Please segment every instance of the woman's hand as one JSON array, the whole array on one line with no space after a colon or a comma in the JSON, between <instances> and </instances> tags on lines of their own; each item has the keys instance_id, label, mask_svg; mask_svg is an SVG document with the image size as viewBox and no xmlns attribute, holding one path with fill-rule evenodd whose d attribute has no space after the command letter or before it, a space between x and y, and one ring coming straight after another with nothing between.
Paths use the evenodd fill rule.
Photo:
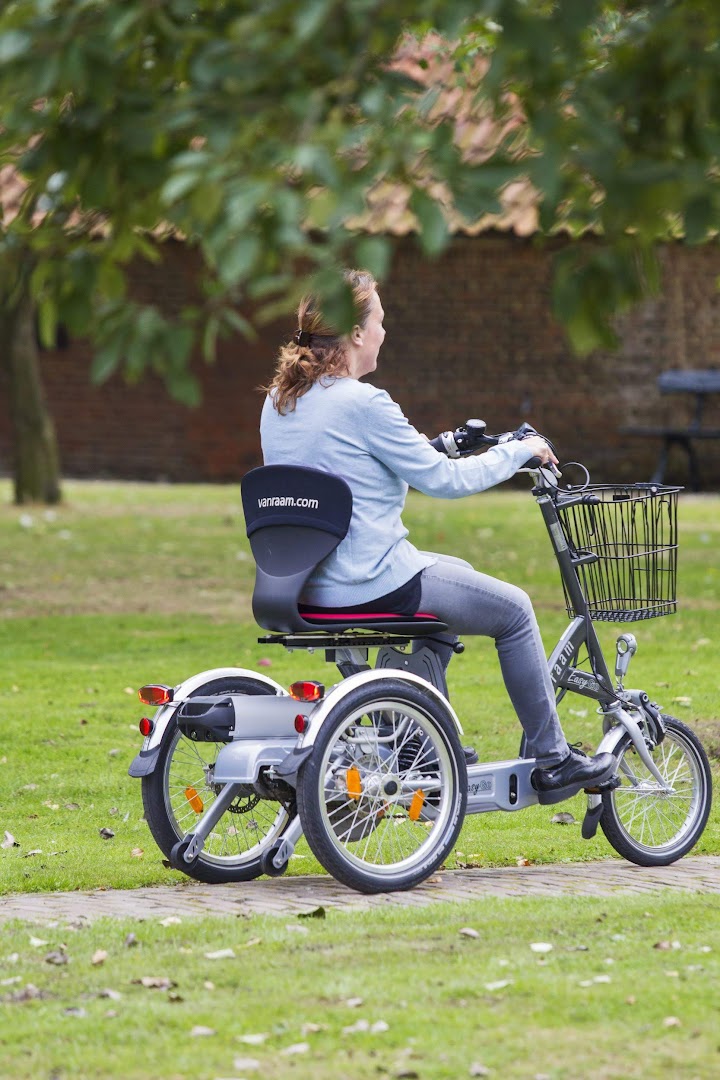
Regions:
<instances>
[{"instance_id":1,"label":"woman's hand","mask_svg":"<svg viewBox=\"0 0 720 1080\"><path fill-rule=\"evenodd\" d=\"M559 460L555 455L550 447L543 438L537 435L534 435L522 440L522 446L528 450L528 459L535 457L539 458L543 465L550 463L557 465Z\"/></svg>"}]
</instances>

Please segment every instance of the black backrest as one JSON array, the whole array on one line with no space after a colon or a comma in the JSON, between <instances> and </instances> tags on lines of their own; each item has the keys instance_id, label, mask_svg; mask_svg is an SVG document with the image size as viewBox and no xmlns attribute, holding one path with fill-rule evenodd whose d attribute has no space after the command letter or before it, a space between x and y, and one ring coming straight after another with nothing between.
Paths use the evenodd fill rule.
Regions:
<instances>
[{"instance_id":1,"label":"black backrest","mask_svg":"<svg viewBox=\"0 0 720 1080\"><path fill-rule=\"evenodd\" d=\"M335 549L347 533L352 512L352 493L346 482L337 476L314 469L287 465L272 465L254 469L242 479L241 489L248 536L256 565L256 578L252 604L254 616L260 626L276 632L289 633L310 629L317 630L317 626L304 621L297 608L303 586L316 566Z\"/></svg>"}]
</instances>

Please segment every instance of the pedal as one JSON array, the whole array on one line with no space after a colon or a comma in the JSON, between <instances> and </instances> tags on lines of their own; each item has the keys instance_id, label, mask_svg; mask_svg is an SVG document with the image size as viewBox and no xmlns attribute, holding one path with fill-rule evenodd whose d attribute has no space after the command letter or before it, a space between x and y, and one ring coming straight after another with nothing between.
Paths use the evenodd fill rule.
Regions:
<instances>
[{"instance_id":1,"label":"pedal","mask_svg":"<svg viewBox=\"0 0 720 1080\"><path fill-rule=\"evenodd\" d=\"M593 787L587 787L583 790L588 794L601 794L609 792L621 786L622 781L619 776L615 773L606 781Z\"/></svg>"}]
</instances>

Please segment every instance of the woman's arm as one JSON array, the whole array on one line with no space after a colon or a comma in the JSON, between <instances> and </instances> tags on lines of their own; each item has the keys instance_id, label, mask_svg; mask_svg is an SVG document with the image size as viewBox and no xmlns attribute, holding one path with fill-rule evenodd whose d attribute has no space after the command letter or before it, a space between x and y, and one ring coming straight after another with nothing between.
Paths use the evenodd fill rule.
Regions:
<instances>
[{"instance_id":1,"label":"woman's arm","mask_svg":"<svg viewBox=\"0 0 720 1080\"><path fill-rule=\"evenodd\" d=\"M533 456L533 451L521 442L512 441L490 449L478 456L450 459L433 448L427 440L411 425L398 406L385 391L374 389L367 399L362 434L368 450L412 487L426 494L443 498L457 498L485 490L508 479Z\"/></svg>"}]
</instances>

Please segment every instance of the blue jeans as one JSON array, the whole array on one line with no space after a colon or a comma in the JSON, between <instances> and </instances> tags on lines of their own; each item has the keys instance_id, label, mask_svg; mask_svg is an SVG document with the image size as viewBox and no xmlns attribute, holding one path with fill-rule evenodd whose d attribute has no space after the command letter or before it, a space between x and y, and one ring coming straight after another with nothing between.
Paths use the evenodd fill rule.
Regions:
<instances>
[{"instance_id":1,"label":"blue jeans","mask_svg":"<svg viewBox=\"0 0 720 1080\"><path fill-rule=\"evenodd\" d=\"M445 555L435 555L438 562L422 571L420 611L435 615L448 625L447 643L436 648L446 666L452 654L451 645L461 635L482 635L494 638L506 688L529 743L529 752L545 767L556 764L568 755L568 746L556 711L555 695L535 614L529 596L517 587L479 572L463 560Z\"/></svg>"}]
</instances>

